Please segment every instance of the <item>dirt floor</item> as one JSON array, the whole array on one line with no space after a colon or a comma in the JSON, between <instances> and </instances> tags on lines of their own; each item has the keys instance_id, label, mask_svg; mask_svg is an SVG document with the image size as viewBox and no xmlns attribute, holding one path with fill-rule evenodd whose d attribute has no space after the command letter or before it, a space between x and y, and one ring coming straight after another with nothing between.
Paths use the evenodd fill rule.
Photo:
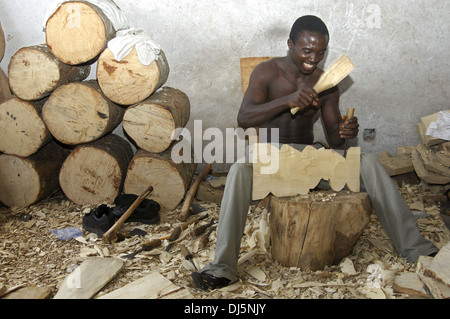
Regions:
<instances>
[{"instance_id":1,"label":"dirt floor","mask_svg":"<svg viewBox=\"0 0 450 319\"><path fill-rule=\"evenodd\" d=\"M371 215L371 221L358 241L352 254L340 265L332 266L320 271L302 271L296 268L282 267L272 260L270 252L260 240L260 220L267 218L267 210L263 207L252 206L242 242L239 270L241 280L228 287L210 292L194 290L190 274L194 269L191 263L183 258L177 245L182 243L192 251L195 265L201 268L213 259L216 237L216 231L211 232L207 246L201 249L198 237L191 234L192 229L198 225L190 225L181 235L179 241L166 253L167 239L160 247L148 252L143 252L126 262L125 268L99 292L99 296L124 286L156 270L178 287L186 287L195 299L263 299L267 298L298 299L402 299L423 298L418 296L396 293L393 288L394 277L399 274L416 271L416 265L397 255L375 215ZM0 256L1 260L0 277L0 286L9 289L20 286L46 287L50 289L50 299L55 295L62 280L86 259L93 256L109 258L122 256L138 249L141 243L170 235L177 222L178 210L161 214L161 222L155 225L146 225L138 223L126 223L121 232L133 234L135 229L144 230L145 235L135 235L113 244L106 244L94 234L83 231L82 236L63 241L50 231L72 227L82 229L82 217L95 207L75 205L59 192L48 199L25 209L11 209L0 206ZM450 240L450 234L439 213L439 202L424 199L427 194L420 185L403 184L399 189L412 210L417 211L418 224L423 235L440 248ZM209 216L198 224L208 224L213 217L217 221L220 208L218 204L195 201L207 210L201 213ZM381 270L376 277L371 271L376 268Z\"/></svg>"}]
</instances>

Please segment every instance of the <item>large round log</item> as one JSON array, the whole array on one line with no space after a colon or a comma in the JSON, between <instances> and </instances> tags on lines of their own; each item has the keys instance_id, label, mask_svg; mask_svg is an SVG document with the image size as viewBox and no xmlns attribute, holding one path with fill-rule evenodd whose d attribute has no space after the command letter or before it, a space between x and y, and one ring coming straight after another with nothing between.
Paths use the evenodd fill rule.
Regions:
<instances>
[{"instance_id":1,"label":"large round log","mask_svg":"<svg viewBox=\"0 0 450 319\"><path fill-rule=\"evenodd\" d=\"M0 140L0 152L12 155L27 157L35 153L53 139L42 118L42 106L45 100L35 101L25 101L16 97L12 97L0 104L0 136L3 136Z\"/></svg>"},{"instance_id":2,"label":"large round log","mask_svg":"<svg viewBox=\"0 0 450 319\"><path fill-rule=\"evenodd\" d=\"M112 102L104 96L95 80L81 82L76 82L61 86L54 91L44 105L43 110L43 118L47 126L54 137L62 143L70 145L75 145L92 142L112 132L120 123L123 117L124 109Z\"/></svg>"},{"instance_id":3,"label":"large round log","mask_svg":"<svg viewBox=\"0 0 450 319\"><path fill-rule=\"evenodd\" d=\"M6 154L0 154L0 202L9 207L15 207L22 208L33 204L47 197L59 188L58 175L61 166L67 156L71 151L62 147L53 140L36 153L27 158Z\"/></svg>"},{"instance_id":4,"label":"large round log","mask_svg":"<svg viewBox=\"0 0 450 319\"><path fill-rule=\"evenodd\" d=\"M348 194L344 191L337 193L330 191L327 196L301 195L293 197L270 197L270 222L271 250L273 258L282 265L288 267L298 267L302 269L321 270L328 266L337 264L345 257L350 255L357 240L369 222L372 209L369 197L366 193L352 193Z\"/></svg>"},{"instance_id":5,"label":"large round log","mask_svg":"<svg viewBox=\"0 0 450 319\"><path fill-rule=\"evenodd\" d=\"M98 7L90 3L83 1L68 1L61 4L51 16L47 20L45 29L46 39L46 43L51 51L58 59L67 64L75 65L80 64L94 60L105 49L107 42L115 36L116 32L111 21L106 16Z\"/></svg>"},{"instance_id":6,"label":"large round log","mask_svg":"<svg viewBox=\"0 0 450 319\"><path fill-rule=\"evenodd\" d=\"M196 169L196 164L192 162L190 163L183 163L178 164L172 161L171 156L171 149L159 154L153 153L140 149L135 154L129 165L126 178L124 184L124 193L139 195L147 186L153 186L155 190L147 197L161 204L162 210L172 210L176 208L184 198Z\"/></svg>"},{"instance_id":7,"label":"large round log","mask_svg":"<svg viewBox=\"0 0 450 319\"><path fill-rule=\"evenodd\" d=\"M114 134L110 134L97 141L76 147L67 158L61 168L59 176L60 186L67 198L79 205L92 204L98 205L105 202L109 204L113 203L115 198L121 193L128 165L133 155L132 149L129 143L122 138Z\"/></svg>"},{"instance_id":8,"label":"large round log","mask_svg":"<svg viewBox=\"0 0 450 319\"><path fill-rule=\"evenodd\" d=\"M36 45L19 49L12 57L10 61L8 70L9 82L11 90L16 96L24 100L38 100L47 96L58 87L71 82L82 81L88 77L90 73L90 65L80 66L71 66L60 61L49 51L47 45Z\"/></svg>"},{"instance_id":9,"label":"large round log","mask_svg":"<svg viewBox=\"0 0 450 319\"><path fill-rule=\"evenodd\" d=\"M189 120L190 114L190 104L189 99L186 94L179 90L168 87L164 87L156 92L146 100L142 102L127 108L124 115L123 122L123 129L136 143L140 148L149 152L158 153L165 151L172 145L174 136L173 136L175 128L183 128Z\"/></svg>"},{"instance_id":10,"label":"large round log","mask_svg":"<svg viewBox=\"0 0 450 319\"><path fill-rule=\"evenodd\" d=\"M166 56L162 50L156 60L147 66L142 64L138 58L136 48L133 48L129 55L120 61L115 60L114 56L111 50L107 48L103 52L98 59L97 70L97 79L102 90L109 99L118 104L125 105L130 105L138 103L149 97L152 94L166 82L170 71Z\"/></svg>"}]
</instances>

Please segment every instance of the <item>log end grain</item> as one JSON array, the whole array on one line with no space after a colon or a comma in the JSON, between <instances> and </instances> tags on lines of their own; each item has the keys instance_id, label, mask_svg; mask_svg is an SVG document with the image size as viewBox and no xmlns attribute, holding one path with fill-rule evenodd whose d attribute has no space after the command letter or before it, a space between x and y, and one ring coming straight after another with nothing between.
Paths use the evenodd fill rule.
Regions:
<instances>
[{"instance_id":1,"label":"log end grain","mask_svg":"<svg viewBox=\"0 0 450 319\"><path fill-rule=\"evenodd\" d=\"M99 140L88 144L79 146L73 150L64 162L59 174L59 182L61 187L67 198L77 204L93 204L97 205L104 202L112 204L122 190L123 182L125 178L127 165L131 159L133 153L130 145L124 140L116 135L110 134Z\"/></svg>"},{"instance_id":2,"label":"log end grain","mask_svg":"<svg viewBox=\"0 0 450 319\"><path fill-rule=\"evenodd\" d=\"M103 52L99 57L97 71L97 78L100 86L105 95L112 101L118 104L125 105L130 105L138 103L149 97L151 95L167 81L169 70L168 62L163 51L154 62L147 66L140 63L135 47L132 49L128 56L120 61L116 60L111 50L107 48Z\"/></svg>"},{"instance_id":3,"label":"log end grain","mask_svg":"<svg viewBox=\"0 0 450 319\"><path fill-rule=\"evenodd\" d=\"M24 101L14 96L0 104L0 133L3 138L0 141L0 152L12 155L27 157L33 154L52 139L52 137L44 122L36 105L31 102Z\"/></svg>"},{"instance_id":4,"label":"log end grain","mask_svg":"<svg viewBox=\"0 0 450 319\"><path fill-rule=\"evenodd\" d=\"M109 20L104 16L100 10L93 5L85 2L77 1L71 1L60 5L57 9L47 21L45 30L46 38L46 43L51 51L58 59L67 64L75 65L90 61L99 55L106 46L107 42L115 33Z\"/></svg>"},{"instance_id":5,"label":"log end grain","mask_svg":"<svg viewBox=\"0 0 450 319\"><path fill-rule=\"evenodd\" d=\"M60 79L60 74L57 62L43 52L30 48L22 48L15 53L12 57L9 64L9 81L12 92L18 97L24 100L36 100L50 93L54 88L54 83L58 83Z\"/></svg>"},{"instance_id":6,"label":"log end grain","mask_svg":"<svg viewBox=\"0 0 450 319\"><path fill-rule=\"evenodd\" d=\"M184 198L191 181L192 177L195 172L196 164L186 163L175 164L170 158L170 152L165 152L161 154L150 153L142 150L139 150L132 159L128 168L127 175L124 184L124 192L131 194L140 194L146 187L151 186L155 188L148 198L152 199L161 205L162 210L172 210L176 208Z\"/></svg>"},{"instance_id":7,"label":"log end grain","mask_svg":"<svg viewBox=\"0 0 450 319\"><path fill-rule=\"evenodd\" d=\"M102 94L95 81L71 83L61 86L54 91L44 105L42 114L45 123L52 134L56 139L65 144L72 145L76 145L91 142L100 138L113 131L120 123L123 117L124 110L120 107L110 101Z\"/></svg>"},{"instance_id":8,"label":"log end grain","mask_svg":"<svg viewBox=\"0 0 450 319\"><path fill-rule=\"evenodd\" d=\"M176 125L170 112L158 105L145 103L132 108L127 109L124 116L123 127L129 136L135 141L139 148L155 153L160 153L166 150L173 143L172 134L176 128Z\"/></svg>"},{"instance_id":9,"label":"log end grain","mask_svg":"<svg viewBox=\"0 0 450 319\"><path fill-rule=\"evenodd\" d=\"M0 157L0 180L2 181L0 184L0 201L8 207L25 207L34 203L37 198L40 191L39 185L40 181L38 174L33 168L32 164L21 157L6 154L2 154Z\"/></svg>"},{"instance_id":10,"label":"log end grain","mask_svg":"<svg viewBox=\"0 0 450 319\"><path fill-rule=\"evenodd\" d=\"M13 155L3 154L0 155L0 191L0 201L10 207L26 207L35 203L50 195L59 187L58 178L58 174L62 164L70 152L53 141L52 141L37 152L31 156L26 158Z\"/></svg>"},{"instance_id":11,"label":"log end grain","mask_svg":"<svg viewBox=\"0 0 450 319\"><path fill-rule=\"evenodd\" d=\"M190 101L186 94L179 90L169 87L165 87L160 90L144 101L128 108L125 112L123 120L123 126L124 130L136 143L142 149L154 153L159 153L163 152L173 145L175 129L184 127L189 119L190 113Z\"/></svg>"},{"instance_id":12,"label":"log end grain","mask_svg":"<svg viewBox=\"0 0 450 319\"><path fill-rule=\"evenodd\" d=\"M74 81L81 81L87 78L90 72L90 65L77 67L73 67L63 63L56 58L48 49L45 45L36 45L19 49L12 57L8 66L9 72L9 82L11 89L16 96L24 100L38 100L48 95L59 86Z\"/></svg>"}]
</instances>

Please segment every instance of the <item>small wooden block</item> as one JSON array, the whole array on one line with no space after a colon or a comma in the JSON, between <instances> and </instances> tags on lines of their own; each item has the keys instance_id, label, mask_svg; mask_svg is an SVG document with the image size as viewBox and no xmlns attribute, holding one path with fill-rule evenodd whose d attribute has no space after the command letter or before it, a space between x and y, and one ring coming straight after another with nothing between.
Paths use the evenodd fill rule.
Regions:
<instances>
[{"instance_id":1,"label":"small wooden block","mask_svg":"<svg viewBox=\"0 0 450 319\"><path fill-rule=\"evenodd\" d=\"M411 155L406 154L398 155L394 157L386 152L382 152L378 157L379 161L384 167L389 175L390 176L394 176L409 173L414 171L414 167L412 163Z\"/></svg>"}]
</instances>

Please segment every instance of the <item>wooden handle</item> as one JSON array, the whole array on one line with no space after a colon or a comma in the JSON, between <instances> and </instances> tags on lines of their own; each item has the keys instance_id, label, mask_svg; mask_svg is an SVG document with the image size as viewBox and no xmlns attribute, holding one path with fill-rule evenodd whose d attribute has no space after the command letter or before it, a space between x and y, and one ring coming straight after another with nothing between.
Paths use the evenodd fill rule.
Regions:
<instances>
[{"instance_id":1,"label":"wooden handle","mask_svg":"<svg viewBox=\"0 0 450 319\"><path fill-rule=\"evenodd\" d=\"M104 242L109 244L116 240L117 238L117 232L123 224L129 217L144 199L153 191L153 187L149 186L146 190L144 190L127 210L116 222L103 236L103 240Z\"/></svg>"},{"instance_id":2,"label":"wooden handle","mask_svg":"<svg viewBox=\"0 0 450 319\"><path fill-rule=\"evenodd\" d=\"M354 68L352 61L345 55L341 55L326 71L322 73L317 82L313 88L318 94L339 84L345 77L349 75ZM299 108L292 108L290 112L294 115L301 109Z\"/></svg>"},{"instance_id":3,"label":"wooden handle","mask_svg":"<svg viewBox=\"0 0 450 319\"><path fill-rule=\"evenodd\" d=\"M161 245L162 242L161 239L155 239L149 242L145 242L147 243L142 244L142 246L144 249L144 250L148 251Z\"/></svg>"},{"instance_id":4,"label":"wooden handle","mask_svg":"<svg viewBox=\"0 0 450 319\"><path fill-rule=\"evenodd\" d=\"M194 199L198 189L201 182L205 177L211 169L212 165L213 164L207 164L204 168L200 175L199 175L194 183L191 187L186 195L185 200L178 216L178 220L182 221L186 221L190 214L190 207L193 200Z\"/></svg>"},{"instance_id":5,"label":"wooden handle","mask_svg":"<svg viewBox=\"0 0 450 319\"><path fill-rule=\"evenodd\" d=\"M355 108L351 108L351 107L347 109L346 120L346 121L354 117L354 112Z\"/></svg>"}]
</instances>

